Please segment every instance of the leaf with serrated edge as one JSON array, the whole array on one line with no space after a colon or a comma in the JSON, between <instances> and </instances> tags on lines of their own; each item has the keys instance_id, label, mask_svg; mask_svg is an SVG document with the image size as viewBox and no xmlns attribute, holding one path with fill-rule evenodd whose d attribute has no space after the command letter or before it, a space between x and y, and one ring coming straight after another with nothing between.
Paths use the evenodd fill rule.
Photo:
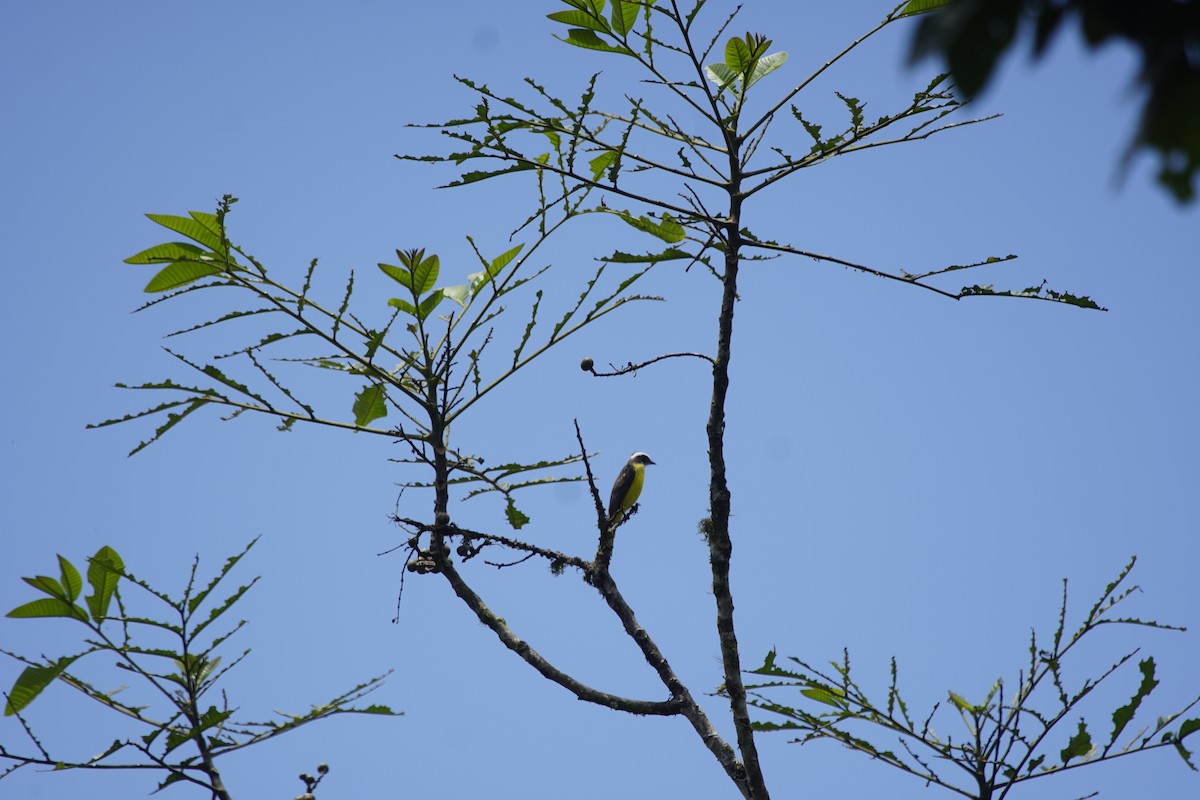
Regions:
<instances>
[{"instance_id":1,"label":"leaf with serrated edge","mask_svg":"<svg viewBox=\"0 0 1200 800\"><path fill-rule=\"evenodd\" d=\"M360 392L355 395L356 399L353 405L353 412L355 416L355 424L359 426L368 426L372 421L387 416L387 409L385 401L385 392L382 386L373 384L366 387Z\"/></svg>"}]
</instances>

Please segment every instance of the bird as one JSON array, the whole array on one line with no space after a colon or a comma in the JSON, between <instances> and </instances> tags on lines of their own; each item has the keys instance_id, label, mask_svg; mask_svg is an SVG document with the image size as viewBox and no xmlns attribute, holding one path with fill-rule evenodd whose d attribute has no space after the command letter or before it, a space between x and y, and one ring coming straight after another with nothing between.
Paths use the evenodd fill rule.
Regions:
<instances>
[{"instance_id":1,"label":"bird","mask_svg":"<svg viewBox=\"0 0 1200 800\"><path fill-rule=\"evenodd\" d=\"M633 506L641 494L644 482L645 466L655 463L647 453L639 451L632 454L618 475L614 483L608 507L608 518L610 524L615 523L623 513Z\"/></svg>"}]
</instances>

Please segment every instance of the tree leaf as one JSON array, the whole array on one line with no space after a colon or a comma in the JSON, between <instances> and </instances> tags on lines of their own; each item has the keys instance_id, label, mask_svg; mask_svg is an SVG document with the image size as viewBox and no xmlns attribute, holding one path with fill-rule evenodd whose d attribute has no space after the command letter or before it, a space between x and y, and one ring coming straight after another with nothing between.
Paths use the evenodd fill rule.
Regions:
<instances>
[{"instance_id":1,"label":"tree leaf","mask_svg":"<svg viewBox=\"0 0 1200 800\"><path fill-rule=\"evenodd\" d=\"M518 509L510 496L506 504L505 515L509 524L513 529L518 530L530 521L530 518Z\"/></svg>"},{"instance_id":2,"label":"tree leaf","mask_svg":"<svg viewBox=\"0 0 1200 800\"><path fill-rule=\"evenodd\" d=\"M799 690L801 694L815 701L837 708L842 708L843 704L836 699L834 695L824 689L817 687L811 687Z\"/></svg>"},{"instance_id":3,"label":"tree leaf","mask_svg":"<svg viewBox=\"0 0 1200 800\"><path fill-rule=\"evenodd\" d=\"M661 261L687 259L693 258L692 254L674 247L670 247L660 253L640 254L630 254L615 250L611 255L598 259L605 262L614 263L656 263Z\"/></svg>"},{"instance_id":4,"label":"tree leaf","mask_svg":"<svg viewBox=\"0 0 1200 800\"><path fill-rule=\"evenodd\" d=\"M201 279L224 271L221 265L214 263L203 263L195 261L178 261L170 264L157 273L144 288L145 293L156 293L175 289Z\"/></svg>"},{"instance_id":5,"label":"tree leaf","mask_svg":"<svg viewBox=\"0 0 1200 800\"><path fill-rule=\"evenodd\" d=\"M28 618L59 617L83 620L87 620L87 615L78 607L59 598L42 598L19 606L10 611L6 616L12 618Z\"/></svg>"},{"instance_id":6,"label":"tree leaf","mask_svg":"<svg viewBox=\"0 0 1200 800\"><path fill-rule=\"evenodd\" d=\"M639 8L637 4L623 0L613 0L611 15L612 26L616 33L625 36L632 30L637 18Z\"/></svg>"},{"instance_id":7,"label":"tree leaf","mask_svg":"<svg viewBox=\"0 0 1200 800\"><path fill-rule=\"evenodd\" d=\"M599 181L605 170L609 168L617 156L617 152L613 150L607 150L589 161L589 165L594 181Z\"/></svg>"},{"instance_id":8,"label":"tree leaf","mask_svg":"<svg viewBox=\"0 0 1200 800\"><path fill-rule=\"evenodd\" d=\"M683 240L685 236L684 230L669 213L663 213L660 221L657 222L646 216L634 217L630 213L617 210L616 214L634 228L646 232L672 244Z\"/></svg>"},{"instance_id":9,"label":"tree leaf","mask_svg":"<svg viewBox=\"0 0 1200 800\"><path fill-rule=\"evenodd\" d=\"M615 53L623 55L632 56L633 52L624 47L611 45L601 40L594 30L588 29L571 29L568 33L568 37L560 40L581 48Z\"/></svg>"},{"instance_id":10,"label":"tree leaf","mask_svg":"<svg viewBox=\"0 0 1200 800\"><path fill-rule=\"evenodd\" d=\"M63 657L48 665L27 667L18 677L9 693L9 698L5 708L5 716L10 716L21 711L37 698L44 689L64 672L67 667L81 655Z\"/></svg>"},{"instance_id":11,"label":"tree leaf","mask_svg":"<svg viewBox=\"0 0 1200 800\"><path fill-rule=\"evenodd\" d=\"M426 258L413 268L412 278L413 282L413 290L418 296L431 290L435 285L439 272L439 257L435 254Z\"/></svg>"},{"instance_id":12,"label":"tree leaf","mask_svg":"<svg viewBox=\"0 0 1200 800\"><path fill-rule=\"evenodd\" d=\"M440 289L444 297L449 298L465 309L468 300L473 294L471 286L463 284Z\"/></svg>"},{"instance_id":13,"label":"tree leaf","mask_svg":"<svg viewBox=\"0 0 1200 800\"><path fill-rule=\"evenodd\" d=\"M382 263L376 264L382 272L406 288L412 290L412 280L410 272L404 268Z\"/></svg>"},{"instance_id":14,"label":"tree leaf","mask_svg":"<svg viewBox=\"0 0 1200 800\"><path fill-rule=\"evenodd\" d=\"M115 550L108 546L102 546L90 560L87 573L88 581L94 593L85 598L93 620L97 622L107 617L107 613L110 602L117 589L120 578L120 572L124 570L124 562Z\"/></svg>"},{"instance_id":15,"label":"tree leaf","mask_svg":"<svg viewBox=\"0 0 1200 800\"><path fill-rule=\"evenodd\" d=\"M385 400L386 393L381 385L374 384L366 386L360 393L355 394L356 400L353 406L353 412L355 416L355 424L359 426L366 426L376 419L386 417L387 411Z\"/></svg>"},{"instance_id":16,"label":"tree leaf","mask_svg":"<svg viewBox=\"0 0 1200 800\"><path fill-rule=\"evenodd\" d=\"M208 251L191 244L180 242L170 242L154 246L125 259L124 263L136 265L147 264L156 264L190 258L198 258L211 255Z\"/></svg>"},{"instance_id":17,"label":"tree leaf","mask_svg":"<svg viewBox=\"0 0 1200 800\"><path fill-rule=\"evenodd\" d=\"M413 316L417 316L417 309L409 302L400 298L390 298L387 305L397 308L406 313Z\"/></svg>"},{"instance_id":18,"label":"tree leaf","mask_svg":"<svg viewBox=\"0 0 1200 800\"><path fill-rule=\"evenodd\" d=\"M1064 765L1073 758L1084 758L1092 751L1093 744L1084 722L1080 720L1078 724L1077 732L1069 741L1067 745L1059 754Z\"/></svg>"},{"instance_id":19,"label":"tree leaf","mask_svg":"<svg viewBox=\"0 0 1200 800\"><path fill-rule=\"evenodd\" d=\"M524 243L517 245L509 250L493 259L488 266L487 271L488 275L493 278L519 254L523 248Z\"/></svg>"},{"instance_id":20,"label":"tree leaf","mask_svg":"<svg viewBox=\"0 0 1200 800\"><path fill-rule=\"evenodd\" d=\"M1193 718L1185 721L1181 726L1177 734L1173 734L1169 733L1164 736L1164 742L1169 737L1179 755L1193 771L1197 771L1197 766L1191 761L1191 752L1183 745L1182 740L1191 734L1200 731L1200 718Z\"/></svg>"},{"instance_id":21,"label":"tree leaf","mask_svg":"<svg viewBox=\"0 0 1200 800\"><path fill-rule=\"evenodd\" d=\"M1110 739L1110 746L1115 742L1123 730L1136 713L1142 701L1159 683L1155 678L1155 664L1152 657L1139 662L1139 668L1142 673L1142 680L1137 690L1129 703L1115 710L1112 715L1114 729Z\"/></svg>"},{"instance_id":22,"label":"tree leaf","mask_svg":"<svg viewBox=\"0 0 1200 800\"><path fill-rule=\"evenodd\" d=\"M718 85L720 90L723 91L735 82L739 77L737 73L725 64L721 63L714 63L705 67L706 76L714 83Z\"/></svg>"},{"instance_id":23,"label":"tree leaf","mask_svg":"<svg viewBox=\"0 0 1200 800\"><path fill-rule=\"evenodd\" d=\"M565 10L546 15L549 19L566 25L570 27L589 29L607 33L611 30L603 17L596 17L582 10Z\"/></svg>"},{"instance_id":24,"label":"tree leaf","mask_svg":"<svg viewBox=\"0 0 1200 800\"><path fill-rule=\"evenodd\" d=\"M82 579L77 569L64 556L58 555L57 557L60 569L60 578L65 600L70 603L74 602L81 592L83 585Z\"/></svg>"},{"instance_id":25,"label":"tree leaf","mask_svg":"<svg viewBox=\"0 0 1200 800\"><path fill-rule=\"evenodd\" d=\"M748 88L767 75L781 67L786 62L788 55L786 51L778 51L778 52L765 56L758 60L750 76L746 82L746 88Z\"/></svg>"},{"instance_id":26,"label":"tree leaf","mask_svg":"<svg viewBox=\"0 0 1200 800\"><path fill-rule=\"evenodd\" d=\"M417 312L418 319L422 320L426 319L441 302L444 298L444 289L437 289L420 302Z\"/></svg>"},{"instance_id":27,"label":"tree leaf","mask_svg":"<svg viewBox=\"0 0 1200 800\"><path fill-rule=\"evenodd\" d=\"M220 235L216 233L196 219L168 215L146 214L147 218L169 229L181 234L206 247L215 253L223 253L224 247Z\"/></svg>"}]
</instances>

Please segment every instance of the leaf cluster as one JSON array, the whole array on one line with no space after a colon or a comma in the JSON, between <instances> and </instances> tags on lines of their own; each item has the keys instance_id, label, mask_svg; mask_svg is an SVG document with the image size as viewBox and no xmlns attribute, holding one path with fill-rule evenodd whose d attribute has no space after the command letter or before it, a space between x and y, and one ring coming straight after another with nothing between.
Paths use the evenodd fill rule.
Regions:
<instances>
[{"instance_id":1,"label":"leaf cluster","mask_svg":"<svg viewBox=\"0 0 1200 800\"><path fill-rule=\"evenodd\" d=\"M1103 592L1073 633L1066 630L1067 602L1066 580L1057 626L1048 644L1041 642L1032 630L1026 666L1018 672L1015 691L1007 691L1004 680L997 680L978 703L967 700L960 692L948 691L948 707L959 713L965 732L960 736L939 734L936 725L942 705L938 703L922 717L912 715L900 689L896 659L891 660L891 678L883 704L871 699L853 676L849 652L830 664L832 672L816 668L799 658L788 658L792 666L782 667L773 650L752 674L770 679L747 687L756 694L752 705L773 718L755 723L759 731L799 731L798 744L830 739L922 780L972 798L1004 798L1017 784L1078 766L1163 747L1173 747L1191 769L1197 769L1183 740L1200 729L1200 718L1182 718L1200 698L1180 710L1147 723L1130 737L1126 730L1158 683L1154 658L1146 657L1137 662L1140 677L1128 701L1110 711L1111 731L1097 742L1085 718L1078 718L1065 744L1054 744L1093 691L1133 659L1138 650L1123 654L1106 670L1069 689L1063 672L1065 659L1082 639L1105 625L1130 625L1170 630L1183 630L1152 621L1115 617L1112 610L1139 587L1123 585L1137 559L1133 559ZM771 699L782 692L796 691L809 705L787 706ZM883 746L875 734L900 737L901 751Z\"/></svg>"},{"instance_id":2,"label":"leaf cluster","mask_svg":"<svg viewBox=\"0 0 1200 800\"><path fill-rule=\"evenodd\" d=\"M260 722L234 720L237 710L223 693L214 698L216 685L251 652L246 649L227 662L219 652L246 623L244 619L230 622L227 614L256 582L257 578L221 597L214 594L254 543L225 561L218 573L202 586L198 581L199 560L195 560L182 594L176 598L132 574L114 549L102 546L88 561L87 580L92 592L79 602L84 582L77 567L59 554L59 576L26 577L23 581L44 596L13 608L6 616L17 619L67 619L86 628L83 649L55 658L32 658L5 650L0 651L26 666L5 696L5 716L17 717L34 749L23 753L0 745L0 760L11 763L0 777L31 764L61 769L152 769L165 773L158 789L183 781L207 788L216 796L225 796L214 760L318 720L345 713L396 715L385 705L354 706L355 702L380 687L385 676L373 678L302 713L277 712L279 718ZM51 753L35 735L21 714L56 680L135 723L143 734L116 739L95 755L80 760ZM126 699L121 690L105 690L91 684L77 671L83 658L93 661L98 654L107 656L115 666L150 691L146 704ZM122 588L134 590L162 613L136 614L126 603Z\"/></svg>"},{"instance_id":3,"label":"leaf cluster","mask_svg":"<svg viewBox=\"0 0 1200 800\"><path fill-rule=\"evenodd\" d=\"M1031 298L1101 310L1088 296L1047 289L1006 290L978 284L953 291L930 280L957 270L999 263L1012 259L991 257L914 274L901 269L878 267L815 252L774 237L733 239L743 204L799 171L848 154L885 145L913 142L984 119L947 120L961 108L945 75L935 76L910 102L873 119L867 116L867 102L847 93L833 92L846 108L848 120L835 129L806 115L802 95L814 81L869 37L915 11L898 7L880 24L808 76L766 100L770 107L749 117L746 104L768 75L778 75L787 62L786 51L771 52L772 39L755 31L723 38L737 11L720 25L706 46L697 45L693 26L704 2L696 2L687 15L674 5L638 0L562 0L567 9L548 14L549 19L567 27L566 44L635 61L649 76L646 83L659 91L653 98L627 95L625 109L600 108L594 74L575 103L562 100L532 78L525 81L533 96L526 98L504 95L464 76L456 79L478 96L474 115L431 125L455 143L450 153L397 158L462 166L482 160L499 166L467 169L446 186L460 186L523 172L535 176L544 214L546 184L557 181L563 199L603 191L600 202L576 207L576 213L607 213L670 244L667 250L635 256L616 251L609 260L637 258L650 263L678 259L704 263L715 278L723 275L710 261L713 251L748 260L791 254L914 285L954 299L987 295ZM676 184L676 201L658 187L649 191L641 180L649 176Z\"/></svg>"},{"instance_id":4,"label":"leaf cluster","mask_svg":"<svg viewBox=\"0 0 1200 800\"><path fill-rule=\"evenodd\" d=\"M576 300L555 318L545 322L544 291L535 290L526 321L508 355L485 359L497 347L496 325L513 293L550 268L530 268L530 256L560 224L580 212L567 194L542 204L539 230L530 243L519 243L493 257L486 257L468 236L481 267L460 284L438 284L443 271L439 256L421 249L395 250L398 263L378 262L378 269L402 290L387 301L388 318L370 323L355 308L355 275L351 273L336 305L319 300L314 283L317 261L311 261L299 290L290 287L229 238L225 220L236 198L225 196L216 214L189 212L189 217L149 214L149 219L191 240L157 244L126 259L129 264L158 266L145 291L165 294L142 308L212 288L234 289L251 303L221 312L215 318L174 332L171 336L253 320L277 320L281 325L251 338L249 343L203 364L167 349L176 359L205 378L203 383L187 384L168 379L119 387L170 392L177 397L142 411L95 424L99 427L151 416L165 417L151 436L132 450L138 453L198 409L211 405L233 410L230 419L248 411L276 418L281 430L290 430L298 422L323 425L398 439L408 444L412 457L400 460L431 464L438 449L449 451L457 483L473 484L469 497L496 491L505 496L507 520L516 527L528 517L513 505L512 492L525 487L579 477L554 475L513 483L503 480L507 475L538 470L554 472L575 462L574 457L483 469L481 457L458 452L448 440L450 425L476 403L553 346L631 301L661 299L629 291L659 258L611 286L604 277L612 263L646 263L635 257L602 260ZM279 372L279 364L306 366L354 378L358 385L349 404L350 420L322 412ZM632 226L675 242L683 235L670 218L657 219L630 218ZM316 352L279 351L305 342L316 343ZM214 362L235 360L247 375L236 374ZM385 427L378 421L394 417L400 421ZM686 256L667 252L660 260ZM554 206L561 215L551 220Z\"/></svg>"}]
</instances>

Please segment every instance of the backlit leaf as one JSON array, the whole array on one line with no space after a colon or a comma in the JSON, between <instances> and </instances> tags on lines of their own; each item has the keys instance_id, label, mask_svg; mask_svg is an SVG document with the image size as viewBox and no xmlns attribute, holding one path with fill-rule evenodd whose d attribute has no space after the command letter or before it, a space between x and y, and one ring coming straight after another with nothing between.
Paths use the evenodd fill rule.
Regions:
<instances>
[{"instance_id":1,"label":"backlit leaf","mask_svg":"<svg viewBox=\"0 0 1200 800\"><path fill-rule=\"evenodd\" d=\"M387 416L387 409L385 401L385 392L382 386L373 384L366 387L360 392L355 395L356 399L353 405L353 412L355 416L355 424L361 427L369 425L372 421Z\"/></svg>"},{"instance_id":2,"label":"backlit leaf","mask_svg":"<svg viewBox=\"0 0 1200 800\"><path fill-rule=\"evenodd\" d=\"M223 267L216 263L203 263L195 261L181 261L170 264L157 273L144 288L145 293L154 293L172 290L209 276L223 272Z\"/></svg>"},{"instance_id":3,"label":"backlit leaf","mask_svg":"<svg viewBox=\"0 0 1200 800\"><path fill-rule=\"evenodd\" d=\"M61 658L49 665L27 667L17 679L9 693L9 698L5 708L5 716L10 716L22 710L35 700L46 687L63 673L67 667L80 656L76 655Z\"/></svg>"}]
</instances>

